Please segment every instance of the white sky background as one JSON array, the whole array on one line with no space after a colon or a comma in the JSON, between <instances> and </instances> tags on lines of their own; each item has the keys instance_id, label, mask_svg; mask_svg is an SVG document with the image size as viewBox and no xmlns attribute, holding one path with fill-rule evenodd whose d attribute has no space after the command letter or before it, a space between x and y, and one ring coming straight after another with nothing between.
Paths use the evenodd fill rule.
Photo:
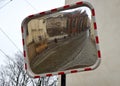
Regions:
<instances>
[{"instance_id":1,"label":"white sky background","mask_svg":"<svg viewBox=\"0 0 120 86\"><path fill-rule=\"evenodd\" d=\"M23 19L27 16L31 14L39 13L40 12L49 10L55 8L59 7L64 6L64 4L65 0L13 0L9 3L10 4L4 5L10 1L11 0L0 0L0 29L2 29L9 37L22 52L23 50L22 42L21 29L21 23ZM0 49L5 52L8 56L14 57L14 54L18 52L19 51L8 39L0 30ZM0 65L5 63L5 58L4 54L0 52Z\"/></svg>"}]
</instances>

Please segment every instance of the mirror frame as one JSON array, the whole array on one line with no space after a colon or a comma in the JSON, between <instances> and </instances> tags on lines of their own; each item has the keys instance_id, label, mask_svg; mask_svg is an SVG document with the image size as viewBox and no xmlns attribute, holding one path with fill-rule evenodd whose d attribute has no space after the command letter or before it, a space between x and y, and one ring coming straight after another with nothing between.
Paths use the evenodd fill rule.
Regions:
<instances>
[{"instance_id":1,"label":"mirror frame","mask_svg":"<svg viewBox=\"0 0 120 86\"><path fill-rule=\"evenodd\" d=\"M75 73L84 71L88 71L96 69L100 64L101 60L101 54L99 44L99 39L97 31L97 25L95 17L95 12L94 8L89 2L83 1L82 2L78 2L74 4L68 5L63 6L63 7L52 9L47 11L41 12L37 14L34 14L30 15L24 19L21 25L22 39L23 49L23 53L25 62L24 65L25 69L27 72L27 73L30 77L37 78L49 76L47 77L51 76L56 75L59 75L71 73ZM81 6L85 6L89 8L91 11L92 16L91 18L93 21L93 25L95 37L96 46L97 50L97 54L98 58L95 64L91 66L82 68L75 69L63 71L54 72L50 73L40 74L34 74L32 71L28 62L29 61L28 58L27 51L26 53L27 49L25 40L26 36L26 31L27 25L26 25L30 20L38 17L42 17L42 16L57 12L67 10L72 8L81 7Z\"/></svg>"}]
</instances>

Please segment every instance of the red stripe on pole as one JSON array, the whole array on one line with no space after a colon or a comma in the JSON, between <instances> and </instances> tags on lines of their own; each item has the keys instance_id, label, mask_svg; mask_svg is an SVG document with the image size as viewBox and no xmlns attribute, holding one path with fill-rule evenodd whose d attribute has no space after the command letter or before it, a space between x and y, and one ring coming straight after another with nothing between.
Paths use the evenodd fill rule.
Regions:
<instances>
[{"instance_id":1,"label":"red stripe on pole","mask_svg":"<svg viewBox=\"0 0 120 86\"><path fill-rule=\"evenodd\" d=\"M70 7L70 5L65 5L63 8L65 9Z\"/></svg>"},{"instance_id":2,"label":"red stripe on pole","mask_svg":"<svg viewBox=\"0 0 120 86\"><path fill-rule=\"evenodd\" d=\"M99 49L98 52L98 58L101 58L101 53Z\"/></svg>"},{"instance_id":3,"label":"red stripe on pole","mask_svg":"<svg viewBox=\"0 0 120 86\"><path fill-rule=\"evenodd\" d=\"M58 75L62 75L66 73L63 72L59 72Z\"/></svg>"},{"instance_id":4,"label":"red stripe on pole","mask_svg":"<svg viewBox=\"0 0 120 86\"><path fill-rule=\"evenodd\" d=\"M40 76L34 76L34 78L40 78Z\"/></svg>"},{"instance_id":5,"label":"red stripe on pole","mask_svg":"<svg viewBox=\"0 0 120 86\"><path fill-rule=\"evenodd\" d=\"M21 32L23 33L23 25L21 28Z\"/></svg>"},{"instance_id":6,"label":"red stripe on pole","mask_svg":"<svg viewBox=\"0 0 120 86\"><path fill-rule=\"evenodd\" d=\"M51 12L54 12L58 10L55 8L56 9L52 9Z\"/></svg>"},{"instance_id":7,"label":"red stripe on pole","mask_svg":"<svg viewBox=\"0 0 120 86\"><path fill-rule=\"evenodd\" d=\"M92 16L95 16L95 11L96 10L92 9Z\"/></svg>"},{"instance_id":8,"label":"red stripe on pole","mask_svg":"<svg viewBox=\"0 0 120 86\"><path fill-rule=\"evenodd\" d=\"M84 3L82 2L77 2L76 5L82 5Z\"/></svg>"},{"instance_id":9,"label":"red stripe on pole","mask_svg":"<svg viewBox=\"0 0 120 86\"><path fill-rule=\"evenodd\" d=\"M26 57L26 52L24 50L24 57Z\"/></svg>"},{"instance_id":10,"label":"red stripe on pole","mask_svg":"<svg viewBox=\"0 0 120 86\"><path fill-rule=\"evenodd\" d=\"M95 38L96 38L96 43L98 44L99 43L99 39L97 35Z\"/></svg>"},{"instance_id":11,"label":"red stripe on pole","mask_svg":"<svg viewBox=\"0 0 120 86\"><path fill-rule=\"evenodd\" d=\"M96 30L97 29L97 25L95 21L94 23L94 29Z\"/></svg>"},{"instance_id":12,"label":"red stripe on pole","mask_svg":"<svg viewBox=\"0 0 120 86\"><path fill-rule=\"evenodd\" d=\"M85 68L84 71L89 71L93 69L90 68Z\"/></svg>"},{"instance_id":13,"label":"red stripe on pole","mask_svg":"<svg viewBox=\"0 0 120 86\"><path fill-rule=\"evenodd\" d=\"M52 74L46 74L46 76L52 76Z\"/></svg>"},{"instance_id":14,"label":"red stripe on pole","mask_svg":"<svg viewBox=\"0 0 120 86\"><path fill-rule=\"evenodd\" d=\"M35 15L29 15L28 17L30 18L34 16Z\"/></svg>"},{"instance_id":15,"label":"red stripe on pole","mask_svg":"<svg viewBox=\"0 0 120 86\"><path fill-rule=\"evenodd\" d=\"M27 64L25 62L25 68L27 71Z\"/></svg>"},{"instance_id":16,"label":"red stripe on pole","mask_svg":"<svg viewBox=\"0 0 120 86\"><path fill-rule=\"evenodd\" d=\"M38 14L42 15L46 13L45 12L41 12Z\"/></svg>"},{"instance_id":17,"label":"red stripe on pole","mask_svg":"<svg viewBox=\"0 0 120 86\"><path fill-rule=\"evenodd\" d=\"M24 39L22 39L22 43L24 46Z\"/></svg>"},{"instance_id":18,"label":"red stripe on pole","mask_svg":"<svg viewBox=\"0 0 120 86\"><path fill-rule=\"evenodd\" d=\"M75 73L79 71L76 70L72 70L71 73Z\"/></svg>"}]
</instances>

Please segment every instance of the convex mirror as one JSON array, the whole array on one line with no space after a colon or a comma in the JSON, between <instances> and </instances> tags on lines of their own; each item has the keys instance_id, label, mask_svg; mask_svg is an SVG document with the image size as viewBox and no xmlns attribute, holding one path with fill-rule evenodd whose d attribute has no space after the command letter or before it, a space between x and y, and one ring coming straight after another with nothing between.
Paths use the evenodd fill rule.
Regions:
<instances>
[{"instance_id":1,"label":"convex mirror","mask_svg":"<svg viewBox=\"0 0 120 86\"><path fill-rule=\"evenodd\" d=\"M71 73L76 72L88 70L91 70L95 68L99 65L100 59L100 52L98 43L97 28L95 20L95 13L94 9L90 3L86 2L79 2L77 3L72 5L68 5L58 8L43 12L37 14L31 15L24 19L22 23L22 28L23 42L25 61L25 67L28 72L32 77L39 76L49 76L59 74Z\"/></svg>"}]
</instances>

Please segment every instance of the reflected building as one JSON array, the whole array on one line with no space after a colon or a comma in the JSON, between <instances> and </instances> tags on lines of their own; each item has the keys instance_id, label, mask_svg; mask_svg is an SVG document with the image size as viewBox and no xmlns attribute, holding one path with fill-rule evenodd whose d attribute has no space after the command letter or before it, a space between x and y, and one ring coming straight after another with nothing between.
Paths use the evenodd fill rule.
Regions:
<instances>
[{"instance_id":1,"label":"reflected building","mask_svg":"<svg viewBox=\"0 0 120 86\"><path fill-rule=\"evenodd\" d=\"M35 57L37 54L38 53L42 51L43 49L47 47L47 41L48 35L46 29L46 23L44 19L34 19L28 23L28 31L26 41L28 48L29 49L27 49L29 53L28 52L28 57L29 55L31 61L32 57Z\"/></svg>"},{"instance_id":2,"label":"reflected building","mask_svg":"<svg viewBox=\"0 0 120 86\"><path fill-rule=\"evenodd\" d=\"M57 36L57 35L61 35L65 34L66 22L67 24L66 18L63 17L63 15L58 15L60 16L47 18L47 31L50 37Z\"/></svg>"},{"instance_id":3,"label":"reflected building","mask_svg":"<svg viewBox=\"0 0 120 86\"><path fill-rule=\"evenodd\" d=\"M89 19L87 14L86 11L82 12L78 10L79 11L75 11L71 13L72 12L68 13L70 12L64 14L64 18L65 16L67 19L67 29L66 27L67 32L69 35L73 35L81 32L82 31L86 30L86 29L90 28L90 19Z\"/></svg>"},{"instance_id":4,"label":"reflected building","mask_svg":"<svg viewBox=\"0 0 120 86\"><path fill-rule=\"evenodd\" d=\"M30 34L32 35L28 35L32 37L28 39L32 40L31 39L33 40L31 41L35 41L33 42L37 44L41 43L48 38L48 35L46 29L46 23L44 19L39 19L41 20L35 19L31 21L30 21L28 25L29 29L28 30L29 34Z\"/></svg>"}]
</instances>

